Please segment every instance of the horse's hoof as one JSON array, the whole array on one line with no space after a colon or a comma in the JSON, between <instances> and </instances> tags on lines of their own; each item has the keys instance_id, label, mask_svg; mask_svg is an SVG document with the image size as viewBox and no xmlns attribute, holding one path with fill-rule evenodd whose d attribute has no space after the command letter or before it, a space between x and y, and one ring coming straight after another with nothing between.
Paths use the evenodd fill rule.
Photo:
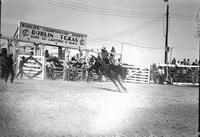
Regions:
<instances>
[{"instance_id":1,"label":"horse's hoof","mask_svg":"<svg viewBox=\"0 0 200 137\"><path fill-rule=\"evenodd\" d=\"M124 90L125 93L128 93L126 87Z\"/></svg>"},{"instance_id":2,"label":"horse's hoof","mask_svg":"<svg viewBox=\"0 0 200 137\"><path fill-rule=\"evenodd\" d=\"M115 91L121 92L121 90L119 89Z\"/></svg>"}]
</instances>

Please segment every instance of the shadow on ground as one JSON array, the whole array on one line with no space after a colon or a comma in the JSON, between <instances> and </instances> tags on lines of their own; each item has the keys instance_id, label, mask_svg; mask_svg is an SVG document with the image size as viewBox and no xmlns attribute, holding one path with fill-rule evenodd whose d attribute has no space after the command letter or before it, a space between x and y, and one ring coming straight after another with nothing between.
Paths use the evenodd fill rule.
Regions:
<instances>
[{"instance_id":1,"label":"shadow on ground","mask_svg":"<svg viewBox=\"0 0 200 137\"><path fill-rule=\"evenodd\" d=\"M122 93L117 90L109 89L110 88L97 87L99 89L109 91L120 93Z\"/></svg>"}]
</instances>

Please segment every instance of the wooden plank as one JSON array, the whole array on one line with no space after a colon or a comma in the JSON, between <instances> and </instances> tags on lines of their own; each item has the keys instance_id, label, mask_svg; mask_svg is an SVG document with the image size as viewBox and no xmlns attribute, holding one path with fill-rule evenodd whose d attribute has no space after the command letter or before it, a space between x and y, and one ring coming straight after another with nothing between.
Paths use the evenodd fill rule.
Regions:
<instances>
[{"instance_id":1,"label":"wooden plank","mask_svg":"<svg viewBox=\"0 0 200 137\"><path fill-rule=\"evenodd\" d=\"M140 81L148 81L148 79L135 78L130 78L126 80L132 80L137 81L135 80Z\"/></svg>"},{"instance_id":2,"label":"wooden plank","mask_svg":"<svg viewBox=\"0 0 200 137\"><path fill-rule=\"evenodd\" d=\"M23 70L23 74L24 74L23 78L32 79L38 79L43 80L44 78L44 57L42 56L33 56L23 55L19 55L18 58L18 63L17 65L19 69L19 64L22 56L23 56L27 59L25 59L26 62L24 63ZM18 72L19 72L18 68L17 71Z\"/></svg>"},{"instance_id":3,"label":"wooden plank","mask_svg":"<svg viewBox=\"0 0 200 137\"><path fill-rule=\"evenodd\" d=\"M135 78L130 78L126 79L128 80L137 81L135 80L140 81L148 81L148 79Z\"/></svg>"},{"instance_id":4,"label":"wooden plank","mask_svg":"<svg viewBox=\"0 0 200 137\"><path fill-rule=\"evenodd\" d=\"M129 80L125 80L126 82L137 83L148 84L148 82L144 81L137 81Z\"/></svg>"},{"instance_id":5,"label":"wooden plank","mask_svg":"<svg viewBox=\"0 0 200 137\"><path fill-rule=\"evenodd\" d=\"M30 70L25 69L24 72L27 73L36 73L40 71L44 71L41 69L36 70L28 69Z\"/></svg>"},{"instance_id":6,"label":"wooden plank","mask_svg":"<svg viewBox=\"0 0 200 137\"><path fill-rule=\"evenodd\" d=\"M127 77L127 79L132 78L144 79L148 79L148 77L140 76L131 76Z\"/></svg>"},{"instance_id":7,"label":"wooden plank","mask_svg":"<svg viewBox=\"0 0 200 137\"><path fill-rule=\"evenodd\" d=\"M41 69L42 67L41 66L28 64L24 64L23 68L28 68Z\"/></svg>"}]
</instances>

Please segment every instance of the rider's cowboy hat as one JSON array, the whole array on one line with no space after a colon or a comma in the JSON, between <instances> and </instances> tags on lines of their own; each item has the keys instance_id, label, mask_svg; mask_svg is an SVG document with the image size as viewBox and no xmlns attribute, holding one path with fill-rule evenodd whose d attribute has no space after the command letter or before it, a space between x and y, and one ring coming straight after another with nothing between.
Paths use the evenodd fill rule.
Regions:
<instances>
[{"instance_id":1,"label":"rider's cowboy hat","mask_svg":"<svg viewBox=\"0 0 200 137\"><path fill-rule=\"evenodd\" d=\"M10 52L7 54L11 55L14 53Z\"/></svg>"},{"instance_id":2,"label":"rider's cowboy hat","mask_svg":"<svg viewBox=\"0 0 200 137\"><path fill-rule=\"evenodd\" d=\"M104 46L100 49L105 50L106 50L106 47Z\"/></svg>"}]
</instances>

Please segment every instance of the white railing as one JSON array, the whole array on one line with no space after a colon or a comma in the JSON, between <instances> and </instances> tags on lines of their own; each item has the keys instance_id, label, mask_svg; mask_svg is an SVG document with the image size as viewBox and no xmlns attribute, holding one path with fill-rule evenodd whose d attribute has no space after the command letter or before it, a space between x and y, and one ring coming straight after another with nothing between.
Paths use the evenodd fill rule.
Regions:
<instances>
[{"instance_id":1,"label":"white railing","mask_svg":"<svg viewBox=\"0 0 200 137\"><path fill-rule=\"evenodd\" d=\"M127 73L128 73L126 77L125 81L129 82L142 83L149 83L150 81L150 65L123 65L123 67L127 68Z\"/></svg>"}]
</instances>

